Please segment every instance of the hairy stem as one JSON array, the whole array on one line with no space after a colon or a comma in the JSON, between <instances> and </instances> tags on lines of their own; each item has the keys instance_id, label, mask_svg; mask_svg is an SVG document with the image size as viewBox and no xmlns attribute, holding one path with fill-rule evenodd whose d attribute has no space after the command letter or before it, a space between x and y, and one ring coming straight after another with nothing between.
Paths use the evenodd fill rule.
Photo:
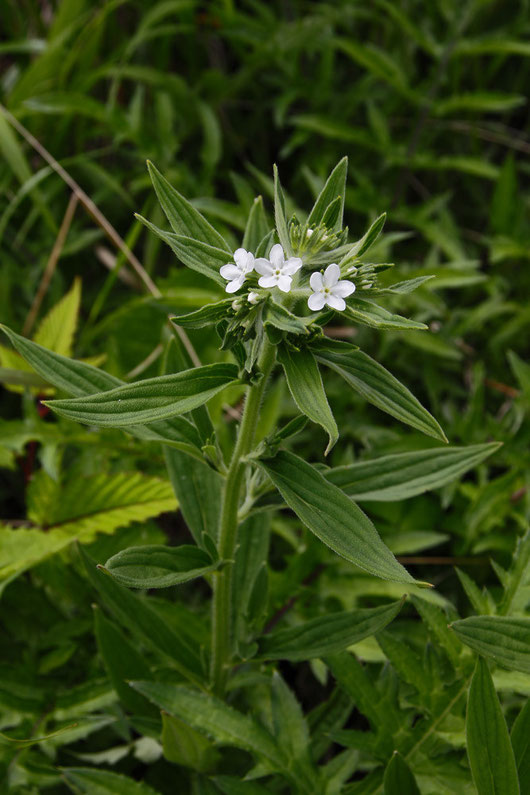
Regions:
<instances>
[{"instance_id":1,"label":"hairy stem","mask_svg":"<svg viewBox=\"0 0 530 795\"><path fill-rule=\"evenodd\" d=\"M233 561L237 545L238 521L238 512L246 465L242 459L252 450L259 411L267 380L275 361L276 349L266 340L258 365L263 376L257 384L248 388L243 414L225 483L220 521L218 548L220 557L225 560ZM213 691L220 695L224 692L232 653L231 627L233 563L228 563L213 579L212 631L211 683Z\"/></svg>"}]
</instances>

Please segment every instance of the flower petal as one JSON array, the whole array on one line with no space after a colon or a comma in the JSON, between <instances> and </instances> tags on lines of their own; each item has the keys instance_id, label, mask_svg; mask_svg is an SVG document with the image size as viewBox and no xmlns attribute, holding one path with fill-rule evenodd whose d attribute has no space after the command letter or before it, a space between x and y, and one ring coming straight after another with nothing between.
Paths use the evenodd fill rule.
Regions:
<instances>
[{"instance_id":1,"label":"flower petal","mask_svg":"<svg viewBox=\"0 0 530 795\"><path fill-rule=\"evenodd\" d=\"M239 268L233 263L223 265L220 269L220 273L223 278L229 280L236 279L241 276L241 272Z\"/></svg>"},{"instance_id":2,"label":"flower petal","mask_svg":"<svg viewBox=\"0 0 530 795\"><path fill-rule=\"evenodd\" d=\"M286 275L292 275L298 271L302 266L302 259L295 257L287 260L282 268L282 273Z\"/></svg>"},{"instance_id":3,"label":"flower petal","mask_svg":"<svg viewBox=\"0 0 530 795\"><path fill-rule=\"evenodd\" d=\"M283 265L284 261L284 252L282 247L279 243L274 245L271 249L269 256L270 261L275 267L279 268Z\"/></svg>"},{"instance_id":4,"label":"flower petal","mask_svg":"<svg viewBox=\"0 0 530 795\"><path fill-rule=\"evenodd\" d=\"M274 275L263 275L258 281L259 286L266 288L270 288L276 286L277 282L277 277Z\"/></svg>"},{"instance_id":5,"label":"flower petal","mask_svg":"<svg viewBox=\"0 0 530 795\"><path fill-rule=\"evenodd\" d=\"M323 281L325 286L330 288L336 285L340 277L340 269L337 263L331 263L326 269L324 273Z\"/></svg>"},{"instance_id":6,"label":"flower petal","mask_svg":"<svg viewBox=\"0 0 530 795\"><path fill-rule=\"evenodd\" d=\"M234 261L236 262L240 269L244 269L246 264L248 252L243 248L238 248L234 253Z\"/></svg>"},{"instance_id":7,"label":"flower petal","mask_svg":"<svg viewBox=\"0 0 530 795\"><path fill-rule=\"evenodd\" d=\"M233 293L237 291L242 285L245 280L244 275L240 275L238 278L231 281L226 285L225 291L228 293Z\"/></svg>"},{"instance_id":8,"label":"flower petal","mask_svg":"<svg viewBox=\"0 0 530 795\"><path fill-rule=\"evenodd\" d=\"M280 290L285 293L289 292L291 288L292 279L290 276L282 274L283 275L278 276L277 281L277 285Z\"/></svg>"},{"instance_id":9,"label":"flower petal","mask_svg":"<svg viewBox=\"0 0 530 795\"><path fill-rule=\"evenodd\" d=\"M326 299L327 305L334 309L338 311L344 311L346 307L346 303L343 299L332 294L329 294Z\"/></svg>"},{"instance_id":10,"label":"flower petal","mask_svg":"<svg viewBox=\"0 0 530 795\"><path fill-rule=\"evenodd\" d=\"M250 273L254 268L254 255L250 252L246 252L246 257L244 271L246 273Z\"/></svg>"},{"instance_id":11,"label":"flower petal","mask_svg":"<svg viewBox=\"0 0 530 795\"><path fill-rule=\"evenodd\" d=\"M317 292L323 290L323 281L322 274L318 271L316 271L311 274L310 281L310 285L313 291Z\"/></svg>"},{"instance_id":12,"label":"flower petal","mask_svg":"<svg viewBox=\"0 0 530 795\"><path fill-rule=\"evenodd\" d=\"M265 258L257 258L254 263L254 268L256 271L264 276L272 274L273 270L273 267L269 260Z\"/></svg>"},{"instance_id":13,"label":"flower petal","mask_svg":"<svg viewBox=\"0 0 530 795\"><path fill-rule=\"evenodd\" d=\"M348 280L341 280L333 287L331 289L332 294L344 298L350 296L354 292L356 288L354 283Z\"/></svg>"},{"instance_id":14,"label":"flower petal","mask_svg":"<svg viewBox=\"0 0 530 795\"><path fill-rule=\"evenodd\" d=\"M325 295L321 292L314 292L308 299L308 307L313 311L317 311L321 310L324 306L326 301L325 300Z\"/></svg>"}]
</instances>

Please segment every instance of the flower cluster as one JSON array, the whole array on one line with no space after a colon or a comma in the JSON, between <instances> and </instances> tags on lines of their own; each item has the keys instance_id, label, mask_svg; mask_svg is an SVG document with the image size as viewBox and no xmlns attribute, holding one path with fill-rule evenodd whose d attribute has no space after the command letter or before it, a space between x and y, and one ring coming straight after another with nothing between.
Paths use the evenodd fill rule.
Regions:
<instances>
[{"instance_id":1,"label":"flower cluster","mask_svg":"<svg viewBox=\"0 0 530 795\"><path fill-rule=\"evenodd\" d=\"M242 248L237 249L234 254L234 262L223 265L220 269L221 276L228 281L225 289L227 293L234 293L240 289L253 270L260 275L258 286L269 290L276 287L283 293L290 293L294 276L303 266L302 258L292 257L286 260L282 244L275 244L269 254L269 258L261 257L256 259L252 253ZM354 282L340 279L341 273L339 264L333 263L326 267L324 272L312 272L309 282L311 292L307 301L310 310L318 311L327 306L338 311L344 311L346 307L345 299L356 290ZM250 292L247 299L252 303L256 303L259 295L255 292Z\"/></svg>"}]
</instances>

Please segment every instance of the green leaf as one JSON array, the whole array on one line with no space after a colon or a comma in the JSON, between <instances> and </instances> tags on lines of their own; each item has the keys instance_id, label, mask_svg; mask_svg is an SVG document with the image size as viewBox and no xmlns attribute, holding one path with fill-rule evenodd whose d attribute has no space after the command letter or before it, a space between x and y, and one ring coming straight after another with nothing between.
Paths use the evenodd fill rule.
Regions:
<instances>
[{"instance_id":1,"label":"green leaf","mask_svg":"<svg viewBox=\"0 0 530 795\"><path fill-rule=\"evenodd\" d=\"M220 754L206 737L176 717L162 712L162 741L164 757L171 762L206 774L216 766L220 758Z\"/></svg>"},{"instance_id":2,"label":"green leaf","mask_svg":"<svg viewBox=\"0 0 530 795\"><path fill-rule=\"evenodd\" d=\"M332 613L313 619L296 626L287 628L260 638L257 659L284 659L294 662L320 657L338 652L363 639L377 633L390 623L398 615L404 601L400 601L376 608L362 609Z\"/></svg>"},{"instance_id":3,"label":"green leaf","mask_svg":"<svg viewBox=\"0 0 530 795\"><path fill-rule=\"evenodd\" d=\"M434 113L439 116L449 115L453 113L469 112L484 113L504 113L522 105L527 102L527 98L519 94L510 94L499 92L475 92L471 93L454 95L438 101L434 105Z\"/></svg>"},{"instance_id":4,"label":"green leaf","mask_svg":"<svg viewBox=\"0 0 530 795\"><path fill-rule=\"evenodd\" d=\"M219 568L221 561L213 562L208 554L197 547L189 545L184 545L177 547L170 547L162 545L145 545L136 547L131 547L117 553L106 562L105 567L119 584L132 588L145 589L164 588L183 583L193 579L207 575Z\"/></svg>"},{"instance_id":5,"label":"green leaf","mask_svg":"<svg viewBox=\"0 0 530 795\"><path fill-rule=\"evenodd\" d=\"M81 298L81 280L76 278L71 289L63 297L48 313L41 323L34 336L34 342L59 354L68 357L72 355L74 336L76 328Z\"/></svg>"},{"instance_id":6,"label":"green leaf","mask_svg":"<svg viewBox=\"0 0 530 795\"><path fill-rule=\"evenodd\" d=\"M262 459L256 462L267 473L287 504L307 527L328 546L339 555L375 576L401 583L411 583L416 582L399 563L382 541L371 521L342 491L327 481L313 466L291 453L281 450L274 459Z\"/></svg>"},{"instance_id":7,"label":"green leaf","mask_svg":"<svg viewBox=\"0 0 530 795\"><path fill-rule=\"evenodd\" d=\"M219 285L225 286L226 282L220 274L220 268L231 260L231 255L225 250L193 238L169 232L162 230L136 213L135 217L170 247L180 261L193 270L213 280Z\"/></svg>"},{"instance_id":8,"label":"green leaf","mask_svg":"<svg viewBox=\"0 0 530 795\"><path fill-rule=\"evenodd\" d=\"M133 644L129 642L117 627L105 617L97 606L94 611L95 627L95 634L99 651L112 684L119 696L122 705L136 715L158 716L157 712L145 698L130 688L128 681L134 678L150 676L150 668L144 657Z\"/></svg>"},{"instance_id":9,"label":"green leaf","mask_svg":"<svg viewBox=\"0 0 530 795\"><path fill-rule=\"evenodd\" d=\"M217 538L222 495L223 477L206 463L202 460L192 458L181 451L166 447L164 453L167 470L184 519L197 545L202 546L204 534L216 540Z\"/></svg>"},{"instance_id":10,"label":"green leaf","mask_svg":"<svg viewBox=\"0 0 530 795\"><path fill-rule=\"evenodd\" d=\"M319 225L323 220L327 209L332 202L338 198L340 199L340 205L336 221L332 227L334 231L339 231L342 227L347 174L348 168L348 157L343 157L335 167L329 176L325 184L317 198L308 218L307 223L309 227L314 227Z\"/></svg>"},{"instance_id":11,"label":"green leaf","mask_svg":"<svg viewBox=\"0 0 530 795\"><path fill-rule=\"evenodd\" d=\"M228 317L231 313L233 298L229 298L213 303L204 305L200 309L184 315L171 317L170 320L174 323L184 328L202 328L209 325L214 324Z\"/></svg>"},{"instance_id":12,"label":"green leaf","mask_svg":"<svg viewBox=\"0 0 530 795\"><path fill-rule=\"evenodd\" d=\"M276 228L279 240L283 248L286 257L290 257L292 253L287 223L284 194L282 188L279 178L278 170L275 164L273 168L274 174L274 213Z\"/></svg>"},{"instance_id":13,"label":"green leaf","mask_svg":"<svg viewBox=\"0 0 530 795\"><path fill-rule=\"evenodd\" d=\"M275 739L289 761L289 765L302 791L315 792L315 781L318 775L309 756L309 747L310 741L308 727L301 706L278 672L275 671L272 678L271 695L271 710Z\"/></svg>"},{"instance_id":14,"label":"green leaf","mask_svg":"<svg viewBox=\"0 0 530 795\"><path fill-rule=\"evenodd\" d=\"M224 250L231 254L230 248L224 239L189 201L184 198L162 175L151 162L147 160L147 165L151 179L161 206L174 232L178 235L190 238Z\"/></svg>"},{"instance_id":15,"label":"green leaf","mask_svg":"<svg viewBox=\"0 0 530 795\"><path fill-rule=\"evenodd\" d=\"M421 617L423 621L439 644L446 652L454 667L458 670L460 663L461 648L454 635L448 627L449 617L446 612L439 607L416 595L411 595L411 601ZM452 611L454 616L456 612L453 607Z\"/></svg>"},{"instance_id":16,"label":"green leaf","mask_svg":"<svg viewBox=\"0 0 530 795\"><path fill-rule=\"evenodd\" d=\"M86 424L91 424L103 427L124 427L162 420L188 412L204 404L212 397L230 385L238 383L238 369L236 365L218 363L190 369L179 373L161 376L118 387L109 391L88 396L82 399L75 398L62 400L46 401L45 404L62 416Z\"/></svg>"},{"instance_id":17,"label":"green leaf","mask_svg":"<svg viewBox=\"0 0 530 795\"><path fill-rule=\"evenodd\" d=\"M159 795L156 791L149 786L126 776L108 771L91 768L72 767L70 768L62 768L61 771L70 789L75 793L89 793L89 795Z\"/></svg>"},{"instance_id":18,"label":"green leaf","mask_svg":"<svg viewBox=\"0 0 530 795\"><path fill-rule=\"evenodd\" d=\"M256 253L258 246L263 239L269 232L269 226L263 204L262 196L258 196L254 201L249 214L243 238L242 247L251 252Z\"/></svg>"},{"instance_id":19,"label":"green leaf","mask_svg":"<svg viewBox=\"0 0 530 795\"><path fill-rule=\"evenodd\" d=\"M318 361L335 370L355 389L367 400L390 415L428 435L447 442L445 435L437 422L404 385L383 367L366 354L348 343L321 339L311 346Z\"/></svg>"},{"instance_id":20,"label":"green leaf","mask_svg":"<svg viewBox=\"0 0 530 795\"><path fill-rule=\"evenodd\" d=\"M254 754L276 768L281 768L283 764L282 753L271 735L248 715L244 715L215 697L180 686L146 681L133 681L131 685L163 710L187 723L193 728L207 733L219 744L238 747Z\"/></svg>"},{"instance_id":21,"label":"green leaf","mask_svg":"<svg viewBox=\"0 0 530 795\"><path fill-rule=\"evenodd\" d=\"M198 650L189 645L187 641L168 625L149 604L149 600L138 595L121 586L106 572L96 567L95 562L80 549L80 553L89 580L99 594L103 603L123 626L135 634L142 642L147 644L158 653L165 655L187 680L199 682L202 674L202 666Z\"/></svg>"},{"instance_id":22,"label":"green leaf","mask_svg":"<svg viewBox=\"0 0 530 795\"><path fill-rule=\"evenodd\" d=\"M501 447L501 443L493 442L465 447L447 447L395 454L334 468L324 472L325 477L355 500L385 501L395 501L409 498L433 489L439 488L455 480L471 469L475 467Z\"/></svg>"},{"instance_id":23,"label":"green leaf","mask_svg":"<svg viewBox=\"0 0 530 795\"><path fill-rule=\"evenodd\" d=\"M384 795L415 795L420 795L420 791L418 787L415 779L409 767L400 754L395 751L385 770L383 785L383 789Z\"/></svg>"},{"instance_id":24,"label":"green leaf","mask_svg":"<svg viewBox=\"0 0 530 795\"><path fill-rule=\"evenodd\" d=\"M224 795L270 795L270 789L253 781L247 781L230 776L222 775L216 776L212 779Z\"/></svg>"},{"instance_id":25,"label":"green leaf","mask_svg":"<svg viewBox=\"0 0 530 795\"><path fill-rule=\"evenodd\" d=\"M515 760L506 724L493 684L487 663L483 659L478 658L469 693L468 699L466 725L467 749L473 779L479 795L516 795L520 793Z\"/></svg>"},{"instance_id":26,"label":"green leaf","mask_svg":"<svg viewBox=\"0 0 530 795\"><path fill-rule=\"evenodd\" d=\"M293 352L286 346L281 346L277 355L285 373L289 389L294 400L300 411L312 421L322 426L329 436L329 442L324 454L327 455L338 439L338 429L326 396L320 372L314 357L310 350L306 348Z\"/></svg>"},{"instance_id":27,"label":"green leaf","mask_svg":"<svg viewBox=\"0 0 530 795\"><path fill-rule=\"evenodd\" d=\"M451 627L455 632L462 642L480 654L507 668L525 673L530 673L530 617L474 616L451 623Z\"/></svg>"},{"instance_id":28,"label":"green leaf","mask_svg":"<svg viewBox=\"0 0 530 795\"><path fill-rule=\"evenodd\" d=\"M514 754L518 772L519 782L530 782L530 699L527 700L514 722L511 732L511 742Z\"/></svg>"},{"instance_id":29,"label":"green leaf","mask_svg":"<svg viewBox=\"0 0 530 795\"><path fill-rule=\"evenodd\" d=\"M348 252L339 263L341 267L354 258L359 258L368 251L378 238L384 226L386 219L386 213L383 213L373 222L362 238L352 245Z\"/></svg>"},{"instance_id":30,"label":"green leaf","mask_svg":"<svg viewBox=\"0 0 530 795\"><path fill-rule=\"evenodd\" d=\"M0 329L6 333L15 348L34 369L40 375L49 383L69 394L80 397L112 389L125 384L117 378L89 364L59 355L19 335L0 323ZM199 436L193 425L183 417L174 417L169 420L153 423L148 426L134 426L129 432L140 438L169 442L185 449L192 454L195 448L199 451L201 445Z\"/></svg>"},{"instance_id":31,"label":"green leaf","mask_svg":"<svg viewBox=\"0 0 530 795\"><path fill-rule=\"evenodd\" d=\"M265 327L270 325L287 333L292 334L298 334L308 335L308 329L302 320L287 309L271 299L266 302L263 323Z\"/></svg>"},{"instance_id":32,"label":"green leaf","mask_svg":"<svg viewBox=\"0 0 530 795\"><path fill-rule=\"evenodd\" d=\"M414 321L391 313L379 305L367 300L358 298L349 298L345 313L352 321L378 329L389 330L425 330L429 328L421 322Z\"/></svg>"}]
</instances>

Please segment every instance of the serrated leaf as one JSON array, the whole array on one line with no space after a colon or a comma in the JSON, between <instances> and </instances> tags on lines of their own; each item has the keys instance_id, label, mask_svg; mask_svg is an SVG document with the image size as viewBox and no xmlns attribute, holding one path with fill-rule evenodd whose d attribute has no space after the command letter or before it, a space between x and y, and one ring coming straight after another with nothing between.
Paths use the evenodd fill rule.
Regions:
<instances>
[{"instance_id":1,"label":"serrated leaf","mask_svg":"<svg viewBox=\"0 0 530 795\"><path fill-rule=\"evenodd\" d=\"M466 618L452 623L451 627L462 642L480 654L507 668L525 673L530 673L530 617L519 617L491 616L485 615Z\"/></svg>"},{"instance_id":2,"label":"serrated leaf","mask_svg":"<svg viewBox=\"0 0 530 795\"><path fill-rule=\"evenodd\" d=\"M329 205L333 202L339 199L339 205L337 209L337 216L335 221L331 227L334 231L339 231L342 227L347 174L348 168L348 158L344 156L334 168L330 174L317 198L308 218L307 223L309 227L314 227L319 225L323 220Z\"/></svg>"},{"instance_id":3,"label":"serrated leaf","mask_svg":"<svg viewBox=\"0 0 530 795\"><path fill-rule=\"evenodd\" d=\"M379 305L367 300L358 298L349 298L346 306L345 315L355 322L375 328L386 330L426 330L428 327L423 323L411 320L398 315L393 314Z\"/></svg>"},{"instance_id":4,"label":"serrated leaf","mask_svg":"<svg viewBox=\"0 0 530 795\"><path fill-rule=\"evenodd\" d=\"M468 697L466 724L467 750L473 779L479 795L519 795L520 792L514 755L505 721L487 664L483 659L478 658Z\"/></svg>"},{"instance_id":5,"label":"serrated leaf","mask_svg":"<svg viewBox=\"0 0 530 795\"><path fill-rule=\"evenodd\" d=\"M466 472L475 467L501 447L501 443L493 442L465 447L446 447L391 455L334 468L324 472L326 478L355 500L385 501L395 501L409 498L433 489L439 488L457 479Z\"/></svg>"},{"instance_id":6,"label":"serrated leaf","mask_svg":"<svg viewBox=\"0 0 530 795\"><path fill-rule=\"evenodd\" d=\"M325 453L326 456L337 441L339 435L337 426L327 399L322 380L315 358L309 349L305 348L293 352L286 345L279 348L278 357L285 373L288 386L291 394L300 411L312 421L322 426L328 434L329 440Z\"/></svg>"},{"instance_id":7,"label":"serrated leaf","mask_svg":"<svg viewBox=\"0 0 530 795\"><path fill-rule=\"evenodd\" d=\"M401 601L380 607L331 613L262 637L259 641L257 659L284 659L294 662L320 657L338 652L359 641L380 631L396 617L404 603Z\"/></svg>"},{"instance_id":8,"label":"serrated leaf","mask_svg":"<svg viewBox=\"0 0 530 795\"><path fill-rule=\"evenodd\" d=\"M117 553L106 562L105 567L118 583L127 587L141 589L164 588L184 583L211 573L219 568L220 561L213 562L208 554L199 548L191 545L184 545L177 547L170 547L162 545L145 545L137 547L130 547Z\"/></svg>"},{"instance_id":9,"label":"serrated leaf","mask_svg":"<svg viewBox=\"0 0 530 795\"><path fill-rule=\"evenodd\" d=\"M327 481L313 466L291 453L281 450L274 459L262 459L256 462L267 473L287 504L316 536L340 556L378 577L402 583L416 582L399 563L382 541L371 521L342 491Z\"/></svg>"},{"instance_id":10,"label":"serrated leaf","mask_svg":"<svg viewBox=\"0 0 530 795\"><path fill-rule=\"evenodd\" d=\"M230 254L230 248L224 239L189 201L182 196L162 175L151 162L147 160L147 165L151 179L161 206L174 232L179 235L193 239L224 250Z\"/></svg>"},{"instance_id":11,"label":"serrated leaf","mask_svg":"<svg viewBox=\"0 0 530 795\"><path fill-rule=\"evenodd\" d=\"M135 217L170 247L180 261L191 269L214 281L219 285L225 286L226 282L220 274L220 268L231 260L231 254L226 250L192 238L163 230L137 214Z\"/></svg>"},{"instance_id":12,"label":"serrated leaf","mask_svg":"<svg viewBox=\"0 0 530 795\"><path fill-rule=\"evenodd\" d=\"M279 746L288 759L292 774L299 783L301 789L310 792L314 791L314 786L318 776L313 764L309 755L309 733L307 724L300 704L290 689L277 671L273 673L271 689L271 712L275 738Z\"/></svg>"},{"instance_id":13,"label":"serrated leaf","mask_svg":"<svg viewBox=\"0 0 530 795\"><path fill-rule=\"evenodd\" d=\"M92 795L158 795L157 791L145 784L123 775L108 771L91 768L73 767L61 769L62 774L73 793L88 793Z\"/></svg>"},{"instance_id":14,"label":"serrated leaf","mask_svg":"<svg viewBox=\"0 0 530 795\"><path fill-rule=\"evenodd\" d=\"M367 400L382 410L428 435L447 442L445 435L438 423L419 402L409 390L381 365L366 354L348 343L328 340L320 340L310 346L318 361L335 370L355 389Z\"/></svg>"},{"instance_id":15,"label":"serrated leaf","mask_svg":"<svg viewBox=\"0 0 530 795\"><path fill-rule=\"evenodd\" d=\"M158 706L193 727L210 735L217 743L241 748L252 753L277 769L283 767L283 760L281 752L273 738L269 733L249 716L245 715L213 696L187 688L163 683L144 681L133 681L131 685Z\"/></svg>"},{"instance_id":16,"label":"serrated leaf","mask_svg":"<svg viewBox=\"0 0 530 795\"><path fill-rule=\"evenodd\" d=\"M204 773L208 772L215 767L220 758L220 754L206 737L176 717L162 712L162 742L164 755L167 760L176 764Z\"/></svg>"},{"instance_id":17,"label":"serrated leaf","mask_svg":"<svg viewBox=\"0 0 530 795\"><path fill-rule=\"evenodd\" d=\"M82 399L70 399L46 401L45 404L62 416L86 424L91 424L103 427L125 427L159 421L186 413L204 404L212 397L231 384L238 383L238 369L236 365L218 363L190 369L179 373L161 376L118 387L109 391L88 396Z\"/></svg>"}]
</instances>

